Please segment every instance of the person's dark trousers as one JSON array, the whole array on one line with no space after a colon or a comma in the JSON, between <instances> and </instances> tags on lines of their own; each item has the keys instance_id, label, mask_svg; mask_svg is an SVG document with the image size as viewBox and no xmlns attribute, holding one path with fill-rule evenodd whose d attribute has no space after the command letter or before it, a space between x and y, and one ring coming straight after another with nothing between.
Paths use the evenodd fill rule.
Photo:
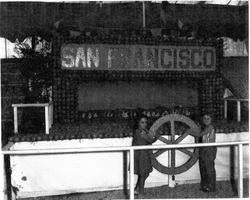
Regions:
<instances>
[{"instance_id":1,"label":"person's dark trousers","mask_svg":"<svg viewBox=\"0 0 250 200\"><path fill-rule=\"evenodd\" d=\"M138 177L137 183L135 189L136 190L140 189L139 190L139 193L142 194L144 193L144 189L145 183L146 180L149 175L150 174L139 174Z\"/></svg>"},{"instance_id":2,"label":"person's dark trousers","mask_svg":"<svg viewBox=\"0 0 250 200\"><path fill-rule=\"evenodd\" d=\"M208 184L207 172L206 171L205 160L203 156L200 154L202 154L201 150L202 151L200 147L199 165L200 171L201 181L200 183L201 189L206 188Z\"/></svg>"},{"instance_id":3,"label":"person's dark trousers","mask_svg":"<svg viewBox=\"0 0 250 200\"><path fill-rule=\"evenodd\" d=\"M200 148L199 159L199 163L201 178L201 188L208 188L210 192L211 191L215 191L216 187L216 174L214 160L215 162L216 154L217 150L216 147L203 147L205 148Z\"/></svg>"}]
</instances>

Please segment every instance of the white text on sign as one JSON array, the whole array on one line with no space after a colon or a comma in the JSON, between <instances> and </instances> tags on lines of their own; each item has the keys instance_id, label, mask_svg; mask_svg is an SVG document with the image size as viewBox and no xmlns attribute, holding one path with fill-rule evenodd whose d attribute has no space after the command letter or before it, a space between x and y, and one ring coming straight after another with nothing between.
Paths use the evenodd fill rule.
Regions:
<instances>
[{"instance_id":1,"label":"white text on sign","mask_svg":"<svg viewBox=\"0 0 250 200\"><path fill-rule=\"evenodd\" d=\"M111 45L101 44L97 45L79 44L67 44L62 46L61 51L61 63L62 69L89 70L164 70L175 71L173 70L182 71L214 71L216 68L216 52L215 47L199 46L160 46L138 45Z\"/></svg>"}]
</instances>

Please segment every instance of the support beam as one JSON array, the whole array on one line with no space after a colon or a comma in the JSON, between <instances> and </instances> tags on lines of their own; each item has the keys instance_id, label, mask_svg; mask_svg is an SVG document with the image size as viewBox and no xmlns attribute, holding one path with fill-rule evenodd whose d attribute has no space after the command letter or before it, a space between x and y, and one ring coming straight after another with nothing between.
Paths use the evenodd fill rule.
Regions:
<instances>
[{"instance_id":1,"label":"support beam","mask_svg":"<svg viewBox=\"0 0 250 200\"><path fill-rule=\"evenodd\" d=\"M143 1L143 28L146 28L146 24L145 13L145 1Z\"/></svg>"},{"instance_id":2,"label":"support beam","mask_svg":"<svg viewBox=\"0 0 250 200\"><path fill-rule=\"evenodd\" d=\"M238 122L241 121L241 102L239 101L237 101L237 120Z\"/></svg>"},{"instance_id":3,"label":"support beam","mask_svg":"<svg viewBox=\"0 0 250 200\"><path fill-rule=\"evenodd\" d=\"M14 133L18 133L18 118L17 107L13 107L14 111Z\"/></svg>"},{"instance_id":4,"label":"support beam","mask_svg":"<svg viewBox=\"0 0 250 200\"><path fill-rule=\"evenodd\" d=\"M49 106L45 106L45 133L48 134L49 134Z\"/></svg>"},{"instance_id":5,"label":"support beam","mask_svg":"<svg viewBox=\"0 0 250 200\"><path fill-rule=\"evenodd\" d=\"M134 150L132 149L130 149L130 200L134 200Z\"/></svg>"},{"instance_id":6,"label":"support beam","mask_svg":"<svg viewBox=\"0 0 250 200\"><path fill-rule=\"evenodd\" d=\"M243 146L244 145L240 144L238 146L238 196L239 198L243 198Z\"/></svg>"},{"instance_id":7,"label":"support beam","mask_svg":"<svg viewBox=\"0 0 250 200\"><path fill-rule=\"evenodd\" d=\"M227 101L228 100L224 100L224 118L227 119L227 111L228 113L227 109L228 111Z\"/></svg>"}]
</instances>

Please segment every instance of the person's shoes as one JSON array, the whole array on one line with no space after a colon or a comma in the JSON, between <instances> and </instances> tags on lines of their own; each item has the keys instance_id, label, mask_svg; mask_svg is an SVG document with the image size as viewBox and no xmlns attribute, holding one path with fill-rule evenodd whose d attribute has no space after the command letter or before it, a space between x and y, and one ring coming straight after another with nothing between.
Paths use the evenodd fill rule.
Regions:
<instances>
[{"instance_id":1,"label":"person's shoes","mask_svg":"<svg viewBox=\"0 0 250 200\"><path fill-rule=\"evenodd\" d=\"M211 188L206 187L204 188L200 188L201 191L209 193L207 192L216 192L216 190L215 189L211 189Z\"/></svg>"},{"instance_id":2,"label":"person's shoes","mask_svg":"<svg viewBox=\"0 0 250 200\"><path fill-rule=\"evenodd\" d=\"M139 190L139 195L144 195L145 193L144 188L143 190Z\"/></svg>"},{"instance_id":3,"label":"person's shoes","mask_svg":"<svg viewBox=\"0 0 250 200\"><path fill-rule=\"evenodd\" d=\"M203 187L205 188L200 188L201 191L206 192L210 192L209 188L207 188Z\"/></svg>"},{"instance_id":4,"label":"person's shoes","mask_svg":"<svg viewBox=\"0 0 250 200\"><path fill-rule=\"evenodd\" d=\"M138 190L136 188L134 191L134 195L139 195L140 194ZM130 195L130 192L127 194Z\"/></svg>"},{"instance_id":5,"label":"person's shoes","mask_svg":"<svg viewBox=\"0 0 250 200\"><path fill-rule=\"evenodd\" d=\"M214 189L210 188L209 187L209 192L216 192L216 189L212 188Z\"/></svg>"},{"instance_id":6,"label":"person's shoes","mask_svg":"<svg viewBox=\"0 0 250 200\"><path fill-rule=\"evenodd\" d=\"M203 191L206 187L206 186L201 185L199 190Z\"/></svg>"}]
</instances>

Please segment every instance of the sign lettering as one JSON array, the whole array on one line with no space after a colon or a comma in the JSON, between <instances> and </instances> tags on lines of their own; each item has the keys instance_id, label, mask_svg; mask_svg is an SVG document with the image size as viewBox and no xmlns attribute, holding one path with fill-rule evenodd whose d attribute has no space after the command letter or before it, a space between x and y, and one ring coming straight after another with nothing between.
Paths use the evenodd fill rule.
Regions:
<instances>
[{"instance_id":1,"label":"sign lettering","mask_svg":"<svg viewBox=\"0 0 250 200\"><path fill-rule=\"evenodd\" d=\"M179 71L214 71L216 68L216 51L214 47L202 46L160 46L138 45L115 45L101 44L97 45L87 44L66 44L61 47L61 65L62 69L85 70L156 70Z\"/></svg>"}]
</instances>

